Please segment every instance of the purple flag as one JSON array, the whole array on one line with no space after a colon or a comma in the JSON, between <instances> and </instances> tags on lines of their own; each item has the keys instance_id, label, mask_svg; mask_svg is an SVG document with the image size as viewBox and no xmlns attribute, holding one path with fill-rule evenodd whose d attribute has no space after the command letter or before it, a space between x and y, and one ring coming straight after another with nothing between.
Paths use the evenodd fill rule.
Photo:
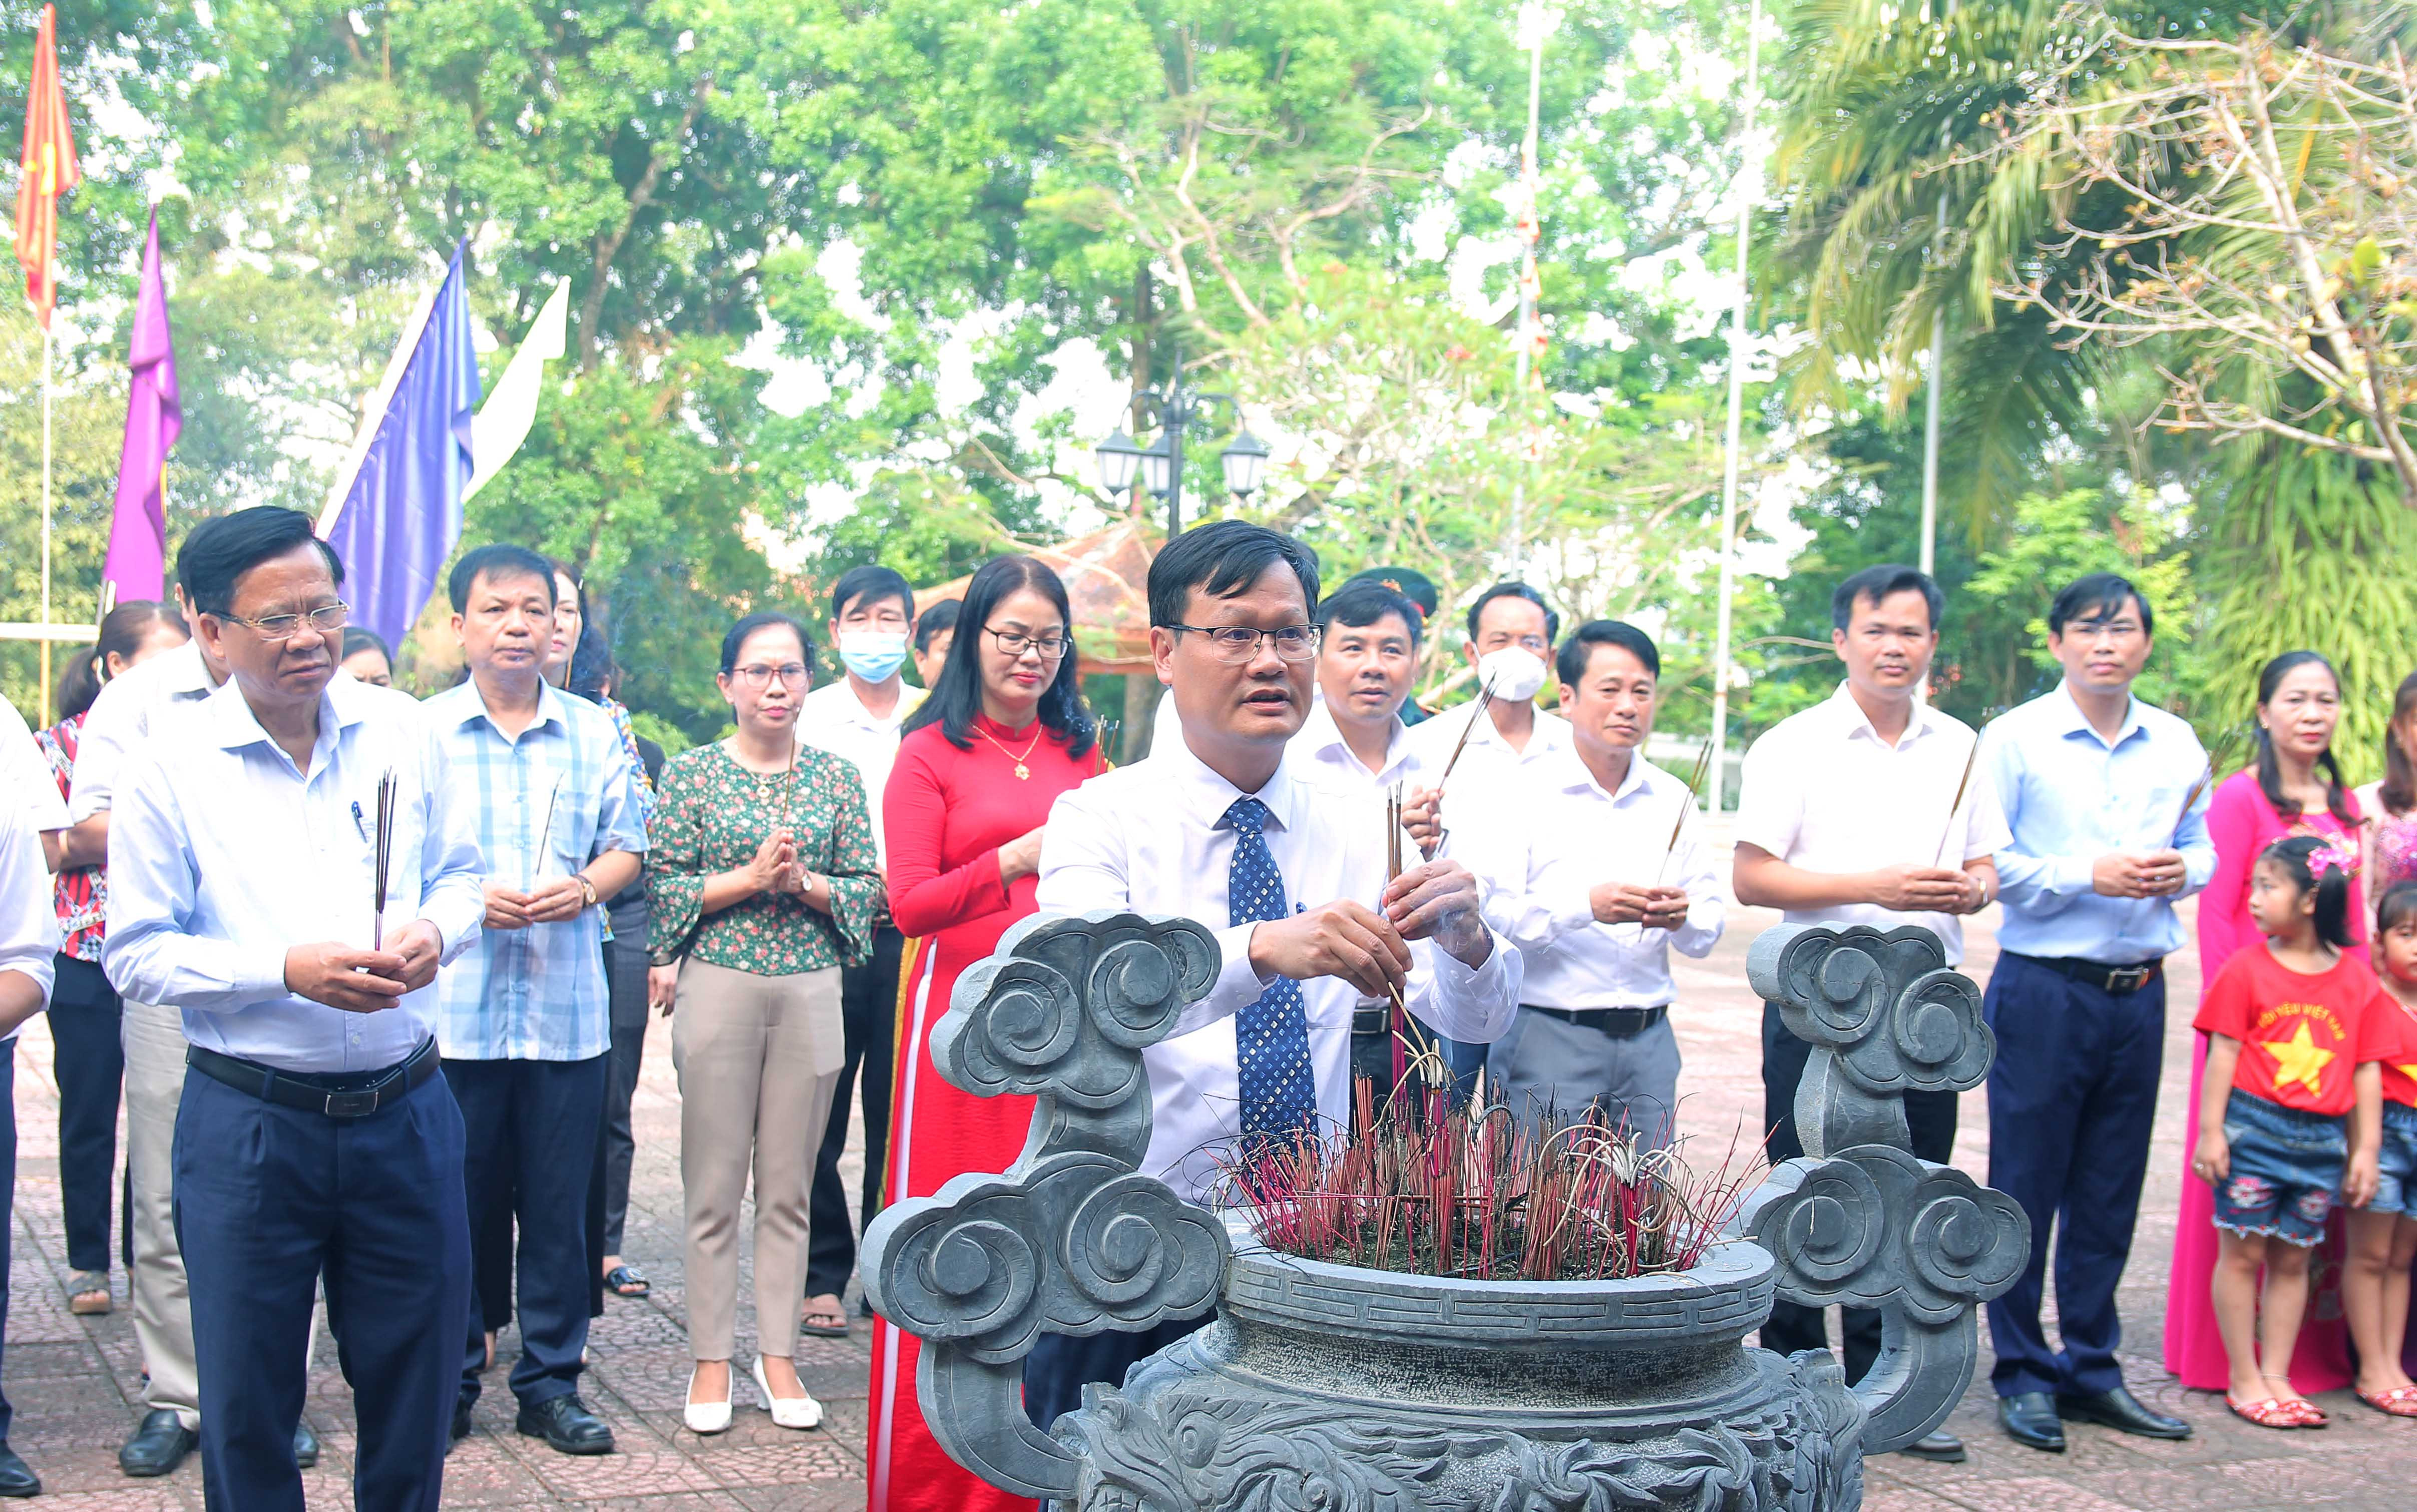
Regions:
<instances>
[{"instance_id":1,"label":"purple flag","mask_svg":"<svg viewBox=\"0 0 2417 1512\"><path fill-rule=\"evenodd\" d=\"M481 391L464 283L464 242L457 245L447 275L418 334L380 411L364 421L372 434L325 536L346 568L344 596L354 605L353 620L377 633L389 647L400 648L436 586L438 575L461 531L463 490L473 474L471 428Z\"/></svg>"},{"instance_id":2,"label":"purple flag","mask_svg":"<svg viewBox=\"0 0 2417 1512\"><path fill-rule=\"evenodd\" d=\"M161 267L155 209L148 231L129 356L131 382L111 534L104 565L104 603L162 599L164 591L164 464L183 426Z\"/></svg>"}]
</instances>

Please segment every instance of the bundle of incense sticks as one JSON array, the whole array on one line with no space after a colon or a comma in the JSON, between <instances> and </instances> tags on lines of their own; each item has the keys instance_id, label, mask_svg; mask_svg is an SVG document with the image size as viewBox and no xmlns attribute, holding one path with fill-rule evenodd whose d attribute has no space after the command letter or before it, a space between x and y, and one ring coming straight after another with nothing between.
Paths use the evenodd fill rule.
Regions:
<instances>
[{"instance_id":1,"label":"bundle of incense sticks","mask_svg":"<svg viewBox=\"0 0 2417 1512\"><path fill-rule=\"evenodd\" d=\"M2208 749L2206 769L2187 791L2172 829L2172 836L2176 840L2200 797L2217 781L2220 772L2232 765L2242 742L2241 731L2236 727L2228 726L2217 732L2213 742Z\"/></svg>"},{"instance_id":2,"label":"bundle of incense sticks","mask_svg":"<svg viewBox=\"0 0 2417 1512\"><path fill-rule=\"evenodd\" d=\"M1484 717L1494 695L1495 681L1490 677L1482 686L1477 696L1473 701L1470 717L1455 743L1435 786L1435 789L1438 797L1480 720Z\"/></svg>"},{"instance_id":3,"label":"bundle of incense sticks","mask_svg":"<svg viewBox=\"0 0 2417 1512\"><path fill-rule=\"evenodd\" d=\"M383 922L389 893L397 787L397 773L390 767L381 775L375 797L373 950L383 950Z\"/></svg>"},{"instance_id":4,"label":"bundle of incense sticks","mask_svg":"<svg viewBox=\"0 0 2417 1512\"><path fill-rule=\"evenodd\" d=\"M1410 1018L1400 988L1389 987L1393 1033L1392 1066L1395 1086L1402 1084L1412 1046L1408 1040L1415 1037L1417 1057L1423 1077L1431 1082L1436 1079L1435 1068L1427 1063L1436 1059L1416 1024ZM1404 788L1398 782L1387 789L1387 886L1400 877L1404 869L1403 830Z\"/></svg>"},{"instance_id":5,"label":"bundle of incense sticks","mask_svg":"<svg viewBox=\"0 0 2417 1512\"><path fill-rule=\"evenodd\" d=\"M1713 750L1712 742L1708 739L1700 746L1686 781L1686 791L1678 808L1665 853L1657 868L1653 885L1659 887L1675 850L1675 847L1689 814L1694 808L1709 771Z\"/></svg>"},{"instance_id":6,"label":"bundle of incense sticks","mask_svg":"<svg viewBox=\"0 0 2417 1512\"><path fill-rule=\"evenodd\" d=\"M562 773L556 772L550 787L542 821L537 834L529 861L528 886L533 889L540 873L549 847L554 817L563 780Z\"/></svg>"},{"instance_id":7,"label":"bundle of incense sticks","mask_svg":"<svg viewBox=\"0 0 2417 1512\"><path fill-rule=\"evenodd\" d=\"M1933 851L1933 864L1955 868L1960 867L1964 858L1960 856L1942 861L1953 834L1955 817L1963 803L1977 759L1982 734L1976 729L1972 743L1946 818L1940 840Z\"/></svg>"}]
</instances>

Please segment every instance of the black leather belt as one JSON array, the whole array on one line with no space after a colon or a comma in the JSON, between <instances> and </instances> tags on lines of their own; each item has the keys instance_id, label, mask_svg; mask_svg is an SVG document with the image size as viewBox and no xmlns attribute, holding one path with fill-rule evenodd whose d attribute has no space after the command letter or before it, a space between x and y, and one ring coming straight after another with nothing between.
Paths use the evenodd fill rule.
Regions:
<instances>
[{"instance_id":1,"label":"black leather belt","mask_svg":"<svg viewBox=\"0 0 2417 1512\"><path fill-rule=\"evenodd\" d=\"M327 1074L287 1072L190 1045L187 1063L213 1079L266 1101L339 1119L363 1118L397 1102L437 1073L440 1059L435 1040L430 1039L401 1062L379 1071Z\"/></svg>"},{"instance_id":2,"label":"black leather belt","mask_svg":"<svg viewBox=\"0 0 2417 1512\"><path fill-rule=\"evenodd\" d=\"M1522 1003L1522 1010L1543 1015L1584 1028L1589 1028L1614 1038L1631 1037L1650 1029L1666 1016L1667 1004L1643 1008L1619 1008L1573 1011Z\"/></svg>"},{"instance_id":3,"label":"black leather belt","mask_svg":"<svg viewBox=\"0 0 2417 1512\"><path fill-rule=\"evenodd\" d=\"M1391 1005L1389 1000L1357 1004L1354 1009L1352 1030L1353 1038L1391 1037Z\"/></svg>"},{"instance_id":4,"label":"black leather belt","mask_svg":"<svg viewBox=\"0 0 2417 1512\"><path fill-rule=\"evenodd\" d=\"M2112 995L2122 996L2137 991L2158 977L2162 970L2162 960L2126 965L2114 965L2077 958L2043 958L2009 952L2010 955L2074 981L2095 986Z\"/></svg>"}]
</instances>

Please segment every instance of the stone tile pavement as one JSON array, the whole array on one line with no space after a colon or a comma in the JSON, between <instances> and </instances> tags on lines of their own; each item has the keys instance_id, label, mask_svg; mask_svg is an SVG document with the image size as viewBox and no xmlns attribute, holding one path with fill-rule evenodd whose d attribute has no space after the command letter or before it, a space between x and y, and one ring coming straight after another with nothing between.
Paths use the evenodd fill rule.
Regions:
<instances>
[{"instance_id":1,"label":"stone tile pavement","mask_svg":"<svg viewBox=\"0 0 2417 1512\"><path fill-rule=\"evenodd\" d=\"M775 1429L764 1413L741 1411L732 1432L704 1441L678 1427L687 1367L681 1287L676 1108L665 1024L657 1021L634 1114L640 1141L628 1249L656 1280L646 1301L610 1300L595 1332L585 1397L616 1427L621 1452L606 1459L570 1459L512 1433L509 1391L496 1371L478 1412L478 1431L450 1458L445 1504L467 1508L560 1506L635 1512L808 1512L861 1505L868 1327L845 1341L800 1340L796 1352L809 1386L828 1407L825 1428L802 1434ZM2130 1379L2140 1395L2198 1426L2194 1441L2164 1445L2076 1425L2063 1458L2016 1448L1995 1431L1985 1368L1951 1422L1973 1447L1970 1463L1940 1467L1893 1456L1869 1463L1867 1505L1875 1512L2059 1512L2322 1506L2406 1512L2417 1491L2417 1426L2383 1420L2344 1394L2323 1400L2336 1426L2320 1433L2276 1434L2230 1420L2215 1395L2181 1391L2165 1376L2158 1355L2190 1053L2185 1005L2197 1000L2196 961L2177 956L2165 1081L2145 1214L2123 1293ZM51 1042L38 1022L18 1042L20 1160L5 1382L18 1415L12 1441L46 1479L46 1504L91 1512L202 1507L198 1463L162 1481L130 1482L117 1473L114 1451L135 1419L140 1367L120 1275L116 1310L104 1319L74 1319L65 1310ZM1712 958L1680 964L1680 1035L1686 1058L1684 1124L1705 1156L1753 1146L1760 1124L1758 1008L1744 979L1745 946L1774 916L1745 909ZM323 1335L309 1414L327 1443L321 1466L306 1477L313 1507L349 1506L351 1400ZM1979 1096L1966 1098L1957 1164L1986 1171L1986 1112ZM1995 944L1978 929L1968 969L1984 981ZM748 1289L741 1287L740 1352L752 1348ZM499 1351L508 1363L516 1344L508 1332Z\"/></svg>"}]
</instances>

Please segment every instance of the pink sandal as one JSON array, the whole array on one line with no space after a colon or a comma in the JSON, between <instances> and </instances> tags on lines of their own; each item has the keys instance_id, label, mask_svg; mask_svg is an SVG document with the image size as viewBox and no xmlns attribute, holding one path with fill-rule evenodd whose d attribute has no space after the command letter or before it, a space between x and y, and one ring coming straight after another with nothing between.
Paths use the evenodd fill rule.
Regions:
<instances>
[{"instance_id":1,"label":"pink sandal","mask_svg":"<svg viewBox=\"0 0 2417 1512\"><path fill-rule=\"evenodd\" d=\"M2224 1398L2230 1413L2256 1426L2276 1429L2296 1429L2306 1426L2298 1413L2280 1399L2271 1398L2243 1403L2227 1393Z\"/></svg>"}]
</instances>

